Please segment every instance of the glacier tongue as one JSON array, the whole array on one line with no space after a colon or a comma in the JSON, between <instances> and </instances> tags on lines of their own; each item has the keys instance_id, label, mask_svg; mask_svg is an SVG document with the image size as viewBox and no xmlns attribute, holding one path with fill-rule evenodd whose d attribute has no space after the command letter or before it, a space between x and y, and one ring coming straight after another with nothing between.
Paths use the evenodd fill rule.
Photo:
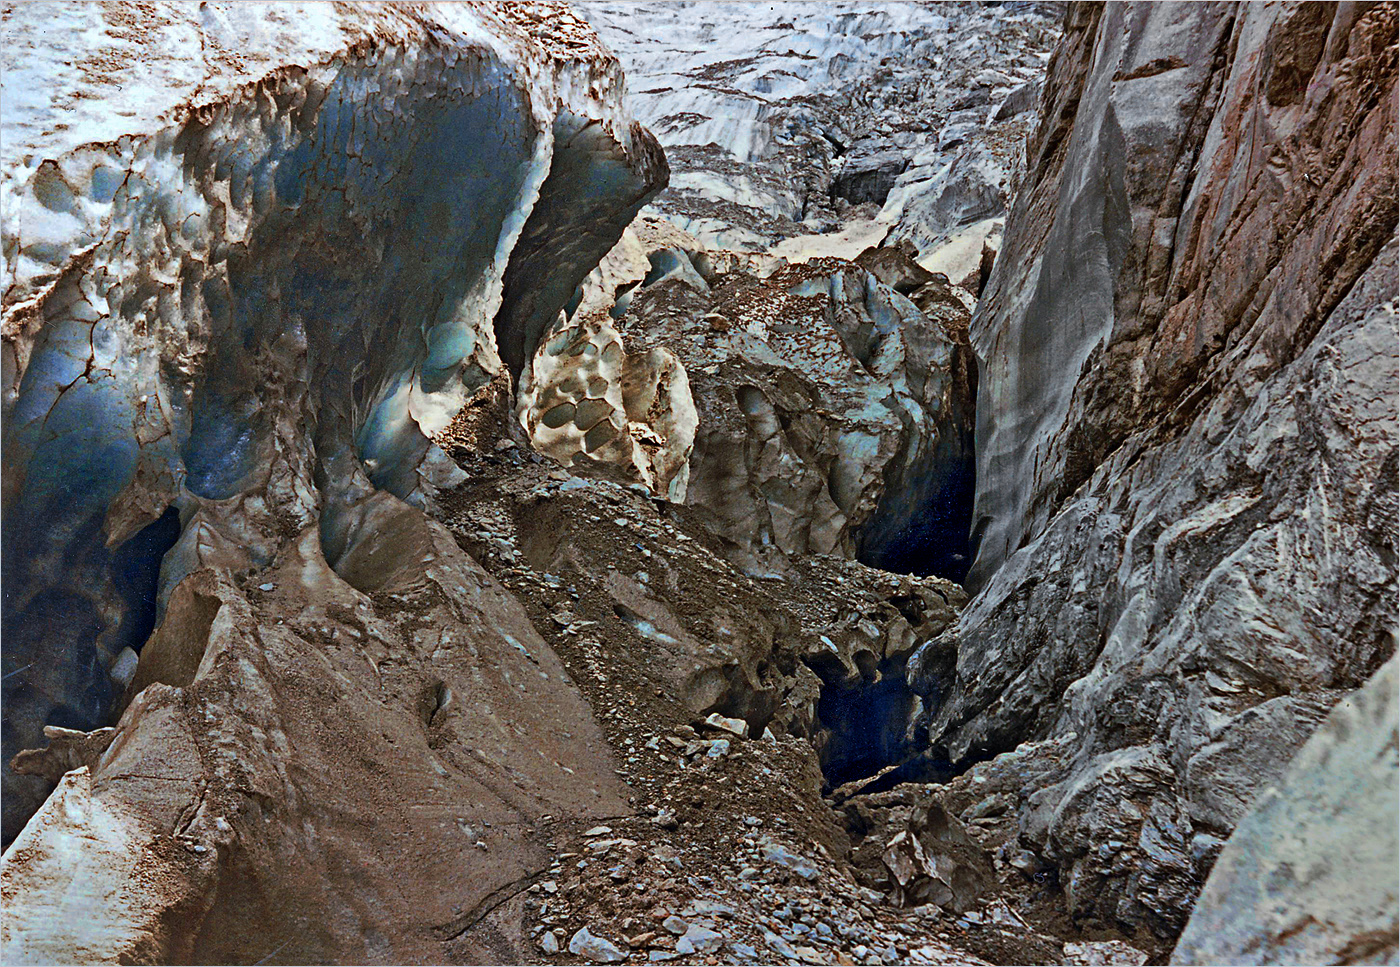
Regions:
<instances>
[{"instance_id":1,"label":"glacier tongue","mask_svg":"<svg viewBox=\"0 0 1400 967\"><path fill-rule=\"evenodd\" d=\"M1056 4L877 3L866 0L836 0L818 5L717 2L686 4L640 0L581 0L576 4L627 67L630 105L665 145L673 171L672 183L650 208L710 247L762 251L787 243L781 253L798 262L813 254L852 257L871 243L909 239L924 260L952 241L970 249L974 269L987 236L998 236L1007 195L1062 13ZM834 236L859 224L870 238L848 247L832 247ZM950 266L946 256L936 263L957 284L968 274L965 256Z\"/></svg>"},{"instance_id":2,"label":"glacier tongue","mask_svg":"<svg viewBox=\"0 0 1400 967\"><path fill-rule=\"evenodd\" d=\"M668 172L655 140L620 111L621 70L586 27L559 5L430 7L216 4L17 8L6 20L4 157L4 759L41 742L44 724L88 729L105 724L122 689L108 674L125 647L140 648L179 580L206 565L238 573L270 564L292 535L317 526L325 559L353 584L385 515L385 495L420 504L458 472L428 440L507 363L516 376L541 334ZM9 841L47 793L47 784L5 770L4 838ZM157 608L151 609L156 567L162 567Z\"/></svg>"}]
</instances>

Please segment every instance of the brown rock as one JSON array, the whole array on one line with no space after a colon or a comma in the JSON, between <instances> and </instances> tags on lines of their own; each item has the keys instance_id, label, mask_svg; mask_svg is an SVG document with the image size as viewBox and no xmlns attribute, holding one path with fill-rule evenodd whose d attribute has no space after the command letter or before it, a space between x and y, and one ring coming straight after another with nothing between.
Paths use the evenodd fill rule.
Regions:
<instances>
[{"instance_id":1,"label":"brown rock","mask_svg":"<svg viewBox=\"0 0 1400 967\"><path fill-rule=\"evenodd\" d=\"M935 802L930 801L914 808L906 829L893 836L882 854L882 859L896 885L895 900L902 905L915 906L931 903L957 913L965 911L996 886L996 877L990 856L970 836L960 822Z\"/></svg>"}]
</instances>

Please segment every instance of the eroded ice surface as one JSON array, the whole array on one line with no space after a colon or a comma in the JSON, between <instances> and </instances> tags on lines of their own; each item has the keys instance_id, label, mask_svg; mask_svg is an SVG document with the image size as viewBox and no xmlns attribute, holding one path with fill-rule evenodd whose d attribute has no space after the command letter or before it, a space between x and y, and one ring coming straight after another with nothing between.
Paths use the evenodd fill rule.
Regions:
<instances>
[{"instance_id":1,"label":"eroded ice surface","mask_svg":"<svg viewBox=\"0 0 1400 967\"><path fill-rule=\"evenodd\" d=\"M334 566L376 529L376 491L421 503L457 472L428 441L505 364L517 375L543 332L648 196L665 183L666 165L653 139L620 110L621 70L583 24L558 5L422 7L211 3L197 5L18 5L4 14L3 240L4 244L4 758L39 741L44 723L88 729L103 723L119 690L108 673L124 647L140 648L168 588L203 562L260 567L275 547L267 535L318 524L325 557ZM6 839L42 790L6 770Z\"/></svg>"}]
</instances>

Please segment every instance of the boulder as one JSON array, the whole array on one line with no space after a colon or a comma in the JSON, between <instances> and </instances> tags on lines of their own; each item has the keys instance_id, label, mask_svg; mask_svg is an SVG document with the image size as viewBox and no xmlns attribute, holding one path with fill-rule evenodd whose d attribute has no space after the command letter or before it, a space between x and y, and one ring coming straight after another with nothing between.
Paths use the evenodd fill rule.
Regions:
<instances>
[{"instance_id":1,"label":"boulder","mask_svg":"<svg viewBox=\"0 0 1400 967\"><path fill-rule=\"evenodd\" d=\"M627 953L606 939L593 935L586 926L577 931L569 941L568 948L570 953L594 963L616 963L627 959Z\"/></svg>"},{"instance_id":2,"label":"boulder","mask_svg":"<svg viewBox=\"0 0 1400 967\"><path fill-rule=\"evenodd\" d=\"M814 881L820 876L820 870L813 862L765 836L760 840L760 844L764 860L774 865L788 870L805 880Z\"/></svg>"},{"instance_id":3,"label":"boulder","mask_svg":"<svg viewBox=\"0 0 1400 967\"><path fill-rule=\"evenodd\" d=\"M934 280L934 275L914 261L912 243L905 242L902 246L886 247L870 247L859 254L854 261L865 268L880 281L903 295L909 296L924 285Z\"/></svg>"},{"instance_id":4,"label":"boulder","mask_svg":"<svg viewBox=\"0 0 1400 967\"><path fill-rule=\"evenodd\" d=\"M1040 81L1029 81L1014 87L997 108L993 115L993 121L998 122L1009 120L1019 114L1033 110L1037 107L1041 88Z\"/></svg>"},{"instance_id":5,"label":"boulder","mask_svg":"<svg viewBox=\"0 0 1400 967\"><path fill-rule=\"evenodd\" d=\"M955 913L961 913L971 908L998 884L990 855L974 841L959 821L936 802L929 800L914 808L907 827L890 840L882 854L882 860L895 884L894 900L901 905L917 906L931 903Z\"/></svg>"},{"instance_id":6,"label":"boulder","mask_svg":"<svg viewBox=\"0 0 1400 967\"><path fill-rule=\"evenodd\" d=\"M725 943L724 934L699 924L691 924L676 942L676 951L681 954L709 954L717 952Z\"/></svg>"}]
</instances>

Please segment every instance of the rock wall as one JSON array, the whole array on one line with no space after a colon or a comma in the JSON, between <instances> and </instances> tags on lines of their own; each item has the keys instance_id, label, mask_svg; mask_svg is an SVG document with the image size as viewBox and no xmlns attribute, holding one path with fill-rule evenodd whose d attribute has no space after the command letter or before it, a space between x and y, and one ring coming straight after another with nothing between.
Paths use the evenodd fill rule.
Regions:
<instances>
[{"instance_id":1,"label":"rock wall","mask_svg":"<svg viewBox=\"0 0 1400 967\"><path fill-rule=\"evenodd\" d=\"M974 599L956 627L915 654L909 680L926 698L930 759L966 765L1026 746L985 766L1025 777L1016 805L1023 844L1058 880L1075 918L1176 935L1224 840L1336 702L1367 681L1396 649L1396 5L1073 4L1050 71L1003 249L971 326L979 364Z\"/></svg>"},{"instance_id":2,"label":"rock wall","mask_svg":"<svg viewBox=\"0 0 1400 967\"><path fill-rule=\"evenodd\" d=\"M497 953L475 948L466 930L541 862L546 816L597 819L627 806L589 707L519 606L421 510L463 475L430 441L474 393L534 355L535 343L668 172L654 139L622 112L620 68L583 23L559 5L338 6L212 4L21 6L5 12L4 267L4 837L12 840L66 768L80 765L5 855L5 961L256 960L274 952L306 962L515 958L506 937ZM18 752L107 724L124 708L114 736L11 762Z\"/></svg>"}]
</instances>

